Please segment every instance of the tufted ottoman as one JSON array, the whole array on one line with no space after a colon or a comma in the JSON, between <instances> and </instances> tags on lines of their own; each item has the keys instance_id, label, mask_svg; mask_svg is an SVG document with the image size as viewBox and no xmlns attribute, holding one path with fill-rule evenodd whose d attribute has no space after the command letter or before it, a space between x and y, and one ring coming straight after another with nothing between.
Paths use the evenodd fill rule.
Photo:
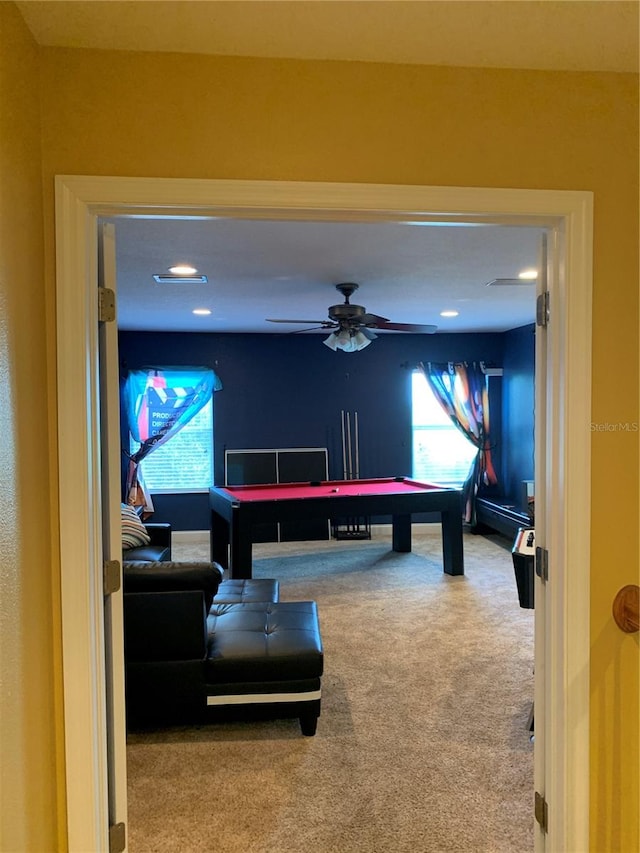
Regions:
<instances>
[{"instance_id":1,"label":"tufted ottoman","mask_svg":"<svg viewBox=\"0 0 640 853\"><path fill-rule=\"evenodd\" d=\"M278 580L265 578L257 579L230 579L222 580L213 599L213 608L217 608L221 605L255 602L277 602L279 598L279 584Z\"/></svg>"},{"instance_id":2,"label":"tufted ottoman","mask_svg":"<svg viewBox=\"0 0 640 853\"><path fill-rule=\"evenodd\" d=\"M279 582L274 579L223 579L220 565L208 562L160 562L128 561L123 564L125 675L127 723L134 727L176 722L200 722L218 716L247 716L270 715L299 717L303 735L314 735L320 710L320 681L323 669L323 654L316 604L312 601L279 603Z\"/></svg>"},{"instance_id":3,"label":"tufted ottoman","mask_svg":"<svg viewBox=\"0 0 640 853\"><path fill-rule=\"evenodd\" d=\"M207 706L213 711L235 707L278 710L278 716L298 716L303 735L315 735L320 710L321 680L323 669L323 652L316 603L312 601L295 602L249 602L214 606L207 618L207 649L204 674Z\"/></svg>"}]
</instances>

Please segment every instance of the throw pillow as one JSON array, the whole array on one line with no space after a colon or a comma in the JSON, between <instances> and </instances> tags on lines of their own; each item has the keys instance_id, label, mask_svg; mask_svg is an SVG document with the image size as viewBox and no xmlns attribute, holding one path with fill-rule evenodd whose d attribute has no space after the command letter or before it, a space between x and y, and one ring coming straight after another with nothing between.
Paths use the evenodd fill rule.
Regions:
<instances>
[{"instance_id":1,"label":"throw pillow","mask_svg":"<svg viewBox=\"0 0 640 853\"><path fill-rule=\"evenodd\" d=\"M123 549L127 549L144 546L150 544L150 537L133 507L125 504L121 504L122 542Z\"/></svg>"}]
</instances>

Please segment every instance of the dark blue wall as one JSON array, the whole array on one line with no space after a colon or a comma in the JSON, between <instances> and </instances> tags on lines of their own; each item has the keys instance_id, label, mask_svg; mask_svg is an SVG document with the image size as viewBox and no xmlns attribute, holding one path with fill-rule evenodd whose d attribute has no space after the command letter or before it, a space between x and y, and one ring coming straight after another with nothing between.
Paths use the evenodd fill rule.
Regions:
<instances>
[{"instance_id":1,"label":"dark blue wall","mask_svg":"<svg viewBox=\"0 0 640 853\"><path fill-rule=\"evenodd\" d=\"M502 493L521 509L526 510L526 504L523 500L522 481L534 479L534 409L535 367L535 325L532 324L504 333L503 370L503 397L502 412L504 425L502 445Z\"/></svg>"},{"instance_id":2,"label":"dark blue wall","mask_svg":"<svg viewBox=\"0 0 640 853\"><path fill-rule=\"evenodd\" d=\"M214 368L225 387L214 396L215 476L218 485L224 482L224 449L319 446L329 448L330 478L342 477L341 411L358 412L360 431L360 477L411 475L411 369L420 361L483 361L502 366L505 334L454 334L422 335L382 334L366 349L357 353L334 352L322 345L322 334L217 334L120 332L120 363L124 371L149 365L205 365ZM155 495L155 521L170 521L176 529L208 529L207 495ZM528 373L532 382L532 364Z\"/></svg>"}]
</instances>

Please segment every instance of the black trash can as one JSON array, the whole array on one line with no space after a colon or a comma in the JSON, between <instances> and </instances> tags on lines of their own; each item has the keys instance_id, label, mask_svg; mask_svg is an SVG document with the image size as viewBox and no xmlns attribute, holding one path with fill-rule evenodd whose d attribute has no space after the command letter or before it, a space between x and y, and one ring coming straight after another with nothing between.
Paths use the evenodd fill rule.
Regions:
<instances>
[{"instance_id":1,"label":"black trash can","mask_svg":"<svg viewBox=\"0 0 640 853\"><path fill-rule=\"evenodd\" d=\"M512 549L512 556L520 606L523 608L534 609L535 547L535 530L531 528L519 528Z\"/></svg>"}]
</instances>

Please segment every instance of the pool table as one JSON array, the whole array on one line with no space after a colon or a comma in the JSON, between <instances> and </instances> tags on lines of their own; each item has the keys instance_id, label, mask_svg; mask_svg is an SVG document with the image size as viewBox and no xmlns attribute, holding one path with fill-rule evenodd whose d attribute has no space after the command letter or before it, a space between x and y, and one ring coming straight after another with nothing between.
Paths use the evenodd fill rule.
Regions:
<instances>
[{"instance_id":1,"label":"pool table","mask_svg":"<svg viewBox=\"0 0 640 853\"><path fill-rule=\"evenodd\" d=\"M252 526L257 523L373 516L392 516L392 547L394 551L411 552L411 522L413 514L438 512L441 518L444 572L451 575L464 575L462 527L462 498L459 490L399 477L385 478L219 487L210 488L211 538L211 559L224 567L232 578L252 578Z\"/></svg>"}]
</instances>

